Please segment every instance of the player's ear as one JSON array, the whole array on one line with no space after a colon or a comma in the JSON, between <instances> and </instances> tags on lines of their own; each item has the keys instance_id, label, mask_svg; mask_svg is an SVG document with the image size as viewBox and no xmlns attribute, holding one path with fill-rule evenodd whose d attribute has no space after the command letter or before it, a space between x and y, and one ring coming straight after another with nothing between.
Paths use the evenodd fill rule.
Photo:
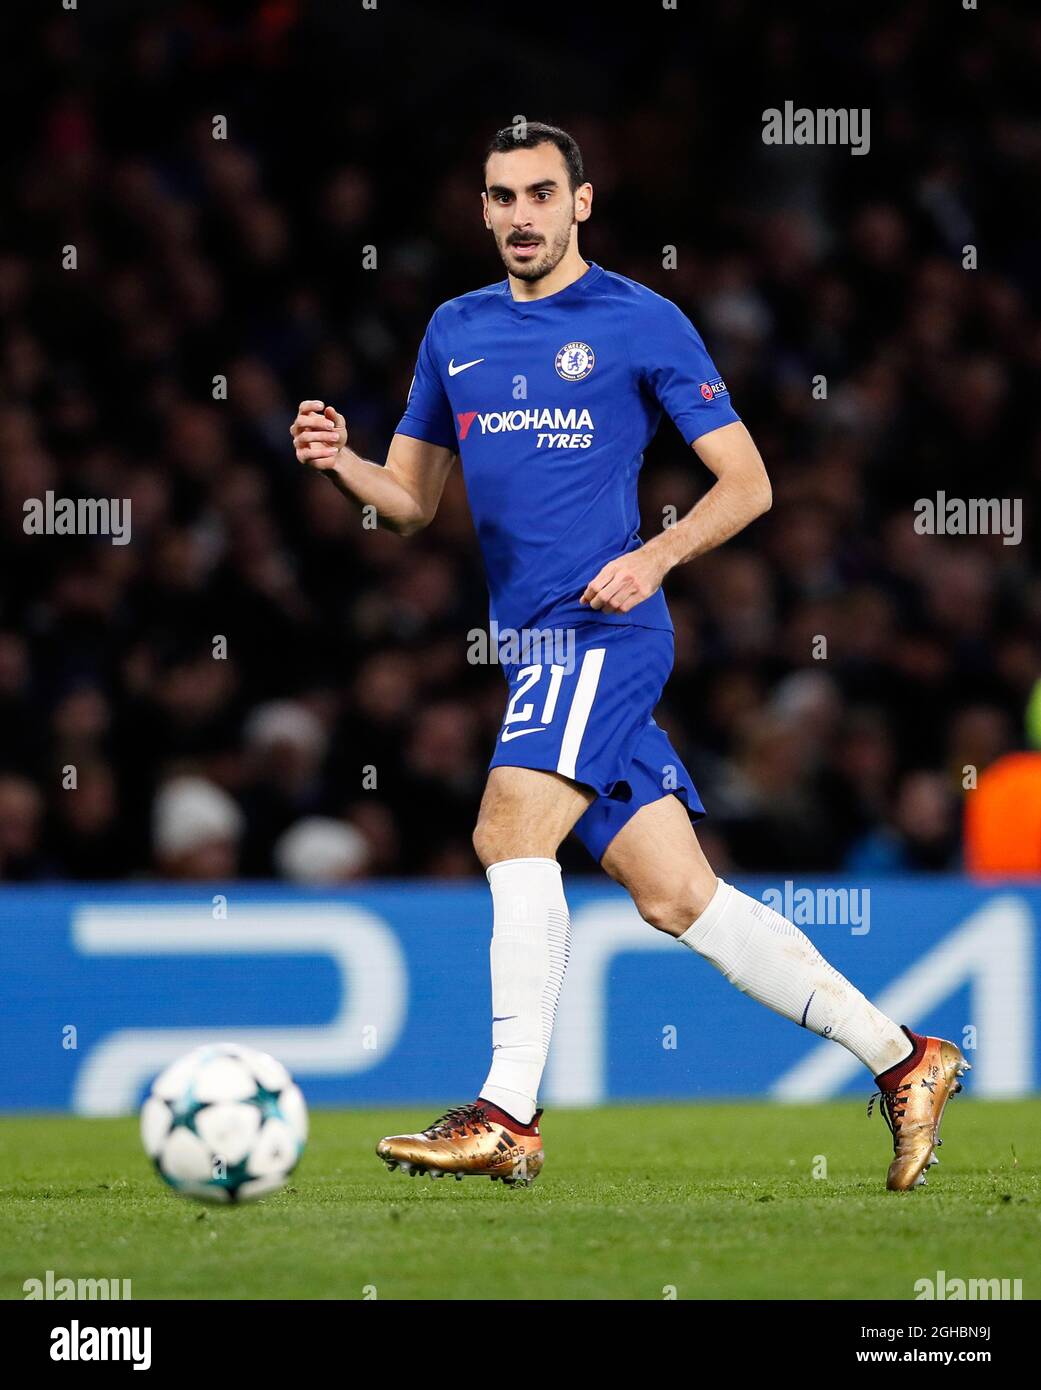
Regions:
<instances>
[{"instance_id":1,"label":"player's ear","mask_svg":"<svg viewBox=\"0 0 1041 1390\"><path fill-rule=\"evenodd\" d=\"M580 222L587 221L591 214L593 191L592 184L587 182L582 184L575 190L574 201L575 219Z\"/></svg>"},{"instance_id":2,"label":"player's ear","mask_svg":"<svg viewBox=\"0 0 1041 1390\"><path fill-rule=\"evenodd\" d=\"M482 190L481 195L483 221L487 229L491 230L491 225L488 210L488 202L487 193Z\"/></svg>"}]
</instances>

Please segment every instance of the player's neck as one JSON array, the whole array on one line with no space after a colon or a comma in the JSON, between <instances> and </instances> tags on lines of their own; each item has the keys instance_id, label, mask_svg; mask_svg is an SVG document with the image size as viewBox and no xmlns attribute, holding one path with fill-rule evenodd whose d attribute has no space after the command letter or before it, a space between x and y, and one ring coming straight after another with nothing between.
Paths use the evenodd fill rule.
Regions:
<instances>
[{"instance_id":1,"label":"player's neck","mask_svg":"<svg viewBox=\"0 0 1041 1390\"><path fill-rule=\"evenodd\" d=\"M589 264L584 260L576 247L572 247L549 274L534 282L525 281L510 274L508 275L511 294L516 301L533 301L545 298L561 291L580 278L589 270Z\"/></svg>"}]
</instances>

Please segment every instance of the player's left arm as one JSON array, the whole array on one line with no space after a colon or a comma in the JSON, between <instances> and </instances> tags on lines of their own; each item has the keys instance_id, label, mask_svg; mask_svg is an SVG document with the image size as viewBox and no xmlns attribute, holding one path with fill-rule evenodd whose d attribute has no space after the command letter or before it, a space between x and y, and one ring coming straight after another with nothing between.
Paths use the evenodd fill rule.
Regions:
<instances>
[{"instance_id":1,"label":"player's left arm","mask_svg":"<svg viewBox=\"0 0 1041 1390\"><path fill-rule=\"evenodd\" d=\"M607 563L585 588L580 601L594 609L623 614L653 595L661 586L666 574L675 566L709 552L736 534L771 507L772 491L763 460L744 423L735 420L699 436L691 446L716 478L716 482L685 516L640 547Z\"/></svg>"}]
</instances>

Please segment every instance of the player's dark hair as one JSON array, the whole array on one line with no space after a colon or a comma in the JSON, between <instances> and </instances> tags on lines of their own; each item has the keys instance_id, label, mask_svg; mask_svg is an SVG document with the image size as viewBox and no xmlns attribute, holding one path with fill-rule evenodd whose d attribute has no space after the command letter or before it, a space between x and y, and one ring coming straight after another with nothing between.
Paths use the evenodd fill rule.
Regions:
<instances>
[{"instance_id":1,"label":"player's dark hair","mask_svg":"<svg viewBox=\"0 0 1041 1390\"><path fill-rule=\"evenodd\" d=\"M571 193L586 180L581 152L575 139L563 129L540 122L519 122L498 130L486 150L484 164L485 169L488 157L494 153L505 153L520 148L534 148L545 143L552 143L560 151L567 169Z\"/></svg>"}]
</instances>

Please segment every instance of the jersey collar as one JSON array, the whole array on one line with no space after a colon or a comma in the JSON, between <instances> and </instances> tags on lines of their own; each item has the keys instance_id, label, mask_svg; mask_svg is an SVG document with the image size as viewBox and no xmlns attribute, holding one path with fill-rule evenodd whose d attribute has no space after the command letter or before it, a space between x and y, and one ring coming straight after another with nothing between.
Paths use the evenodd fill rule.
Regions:
<instances>
[{"instance_id":1,"label":"jersey collar","mask_svg":"<svg viewBox=\"0 0 1041 1390\"><path fill-rule=\"evenodd\" d=\"M516 300L511 293L508 276L502 283L502 292L508 307L522 317L543 312L546 308L562 304L568 304L585 293L588 288L602 277L605 271L595 261L589 261L587 270L578 279L551 295L535 300Z\"/></svg>"}]
</instances>

